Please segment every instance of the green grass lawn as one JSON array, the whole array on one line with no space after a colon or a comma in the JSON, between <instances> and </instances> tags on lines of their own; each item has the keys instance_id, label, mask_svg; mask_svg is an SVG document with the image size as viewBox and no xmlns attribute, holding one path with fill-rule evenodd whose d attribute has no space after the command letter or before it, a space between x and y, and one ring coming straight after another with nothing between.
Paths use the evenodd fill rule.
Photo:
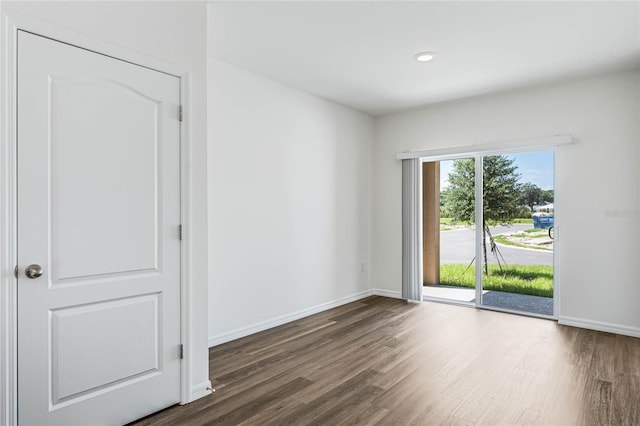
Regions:
<instances>
[{"instance_id":1,"label":"green grass lawn","mask_svg":"<svg viewBox=\"0 0 640 426\"><path fill-rule=\"evenodd\" d=\"M533 219L531 218L517 218L519 219L515 219L514 222L516 224L529 224L533 225Z\"/></svg>"},{"instance_id":2,"label":"green grass lawn","mask_svg":"<svg viewBox=\"0 0 640 426\"><path fill-rule=\"evenodd\" d=\"M547 297L553 297L553 265L512 265L502 266L502 272L498 266L489 264L489 276L484 276L482 289ZM440 285L475 288L475 267L471 266L465 271L467 264L441 264L440 269Z\"/></svg>"}]
</instances>

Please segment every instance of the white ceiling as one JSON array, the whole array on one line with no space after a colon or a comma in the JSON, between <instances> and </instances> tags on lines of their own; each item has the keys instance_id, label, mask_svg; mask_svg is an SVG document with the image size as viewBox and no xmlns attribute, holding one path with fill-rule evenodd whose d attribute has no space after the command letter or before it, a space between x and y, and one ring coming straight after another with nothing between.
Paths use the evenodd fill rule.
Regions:
<instances>
[{"instance_id":1,"label":"white ceiling","mask_svg":"<svg viewBox=\"0 0 640 426\"><path fill-rule=\"evenodd\" d=\"M446 1L264 2L214 2L209 7L208 56L227 62L285 84L373 115L385 114L422 105L493 92L584 77L609 72L640 67L640 2L534 1L480 1L470 2ZM435 61L420 64L414 58L415 53L427 50L437 52Z\"/></svg>"}]
</instances>

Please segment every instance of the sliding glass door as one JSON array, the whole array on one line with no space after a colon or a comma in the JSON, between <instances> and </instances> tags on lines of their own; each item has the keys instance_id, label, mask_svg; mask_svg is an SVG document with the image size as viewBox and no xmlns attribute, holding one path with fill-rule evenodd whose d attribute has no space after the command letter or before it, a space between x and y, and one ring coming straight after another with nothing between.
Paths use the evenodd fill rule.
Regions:
<instances>
[{"instance_id":1,"label":"sliding glass door","mask_svg":"<svg viewBox=\"0 0 640 426\"><path fill-rule=\"evenodd\" d=\"M554 316L553 231L554 219L553 150L457 158L423 163L423 199L424 293L426 298L544 316Z\"/></svg>"}]
</instances>

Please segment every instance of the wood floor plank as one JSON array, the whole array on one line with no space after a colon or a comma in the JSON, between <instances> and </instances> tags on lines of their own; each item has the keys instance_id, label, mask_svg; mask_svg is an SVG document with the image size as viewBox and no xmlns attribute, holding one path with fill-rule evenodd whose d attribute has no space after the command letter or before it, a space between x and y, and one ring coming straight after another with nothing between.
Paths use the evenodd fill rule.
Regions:
<instances>
[{"instance_id":1,"label":"wood floor plank","mask_svg":"<svg viewBox=\"0 0 640 426\"><path fill-rule=\"evenodd\" d=\"M640 376L640 339L632 337L617 335L615 338L615 352L614 370L616 376L623 375L629 375Z\"/></svg>"},{"instance_id":2,"label":"wood floor plank","mask_svg":"<svg viewBox=\"0 0 640 426\"><path fill-rule=\"evenodd\" d=\"M590 377L587 382L583 395L584 401L582 415L580 420L580 424L589 425L609 425L611 417L612 391L612 383L596 379Z\"/></svg>"},{"instance_id":3,"label":"wood floor plank","mask_svg":"<svg viewBox=\"0 0 640 426\"><path fill-rule=\"evenodd\" d=\"M367 385L360 389L355 389L346 396L341 399L339 403L335 405L313 420L310 425L322 426L330 424L342 425L348 422L348 419L358 415L360 411L364 409L366 411L369 405L365 404L370 402L377 396L383 392L381 388L371 385Z\"/></svg>"},{"instance_id":4,"label":"wood floor plank","mask_svg":"<svg viewBox=\"0 0 640 426\"><path fill-rule=\"evenodd\" d=\"M394 424L403 425L410 424L412 420L419 416L423 412L425 405L429 404L429 400L420 391L421 387L429 386L426 382L427 378L418 376L409 376L397 384L390 390L383 394L375 400L375 404L388 410L388 414L380 420L379 424Z\"/></svg>"},{"instance_id":5,"label":"wood floor plank","mask_svg":"<svg viewBox=\"0 0 640 426\"><path fill-rule=\"evenodd\" d=\"M580 424L580 420L584 410L585 400L584 395L586 391L588 381L592 379L589 374L589 367L582 365L575 365L558 363L552 368L547 369L544 373L535 374L528 395L528 406L539 410L543 420L540 424L561 425L573 425Z\"/></svg>"},{"instance_id":6,"label":"wood floor plank","mask_svg":"<svg viewBox=\"0 0 640 426\"><path fill-rule=\"evenodd\" d=\"M440 389L431 382L427 384L424 380L430 380L429 378L420 374L418 370L415 370L415 372L405 377L383 393L377 397L372 401L374 405L382 408L386 408L391 411L396 409L400 405L404 403L414 395L422 395L426 397L423 399L428 399L422 389Z\"/></svg>"},{"instance_id":7,"label":"wood floor plank","mask_svg":"<svg viewBox=\"0 0 640 426\"><path fill-rule=\"evenodd\" d=\"M297 378L263 395L256 399L250 400L234 410L222 415L206 421L204 425L236 425L254 416L262 410L296 392L310 385L312 382L303 378Z\"/></svg>"},{"instance_id":8,"label":"wood floor plank","mask_svg":"<svg viewBox=\"0 0 640 426\"><path fill-rule=\"evenodd\" d=\"M376 408L371 405L369 405L359 414L363 417L356 417L350 421L348 419L346 425L353 425L372 426L380 423L381 420L388 414L389 410Z\"/></svg>"},{"instance_id":9,"label":"wood floor plank","mask_svg":"<svg viewBox=\"0 0 640 426\"><path fill-rule=\"evenodd\" d=\"M577 365L583 365L590 366L595 344L595 340L598 334L596 331L584 329L580 329L574 343L571 351L569 354L569 359L572 364Z\"/></svg>"},{"instance_id":10,"label":"wood floor plank","mask_svg":"<svg viewBox=\"0 0 640 426\"><path fill-rule=\"evenodd\" d=\"M369 369L361 372L347 381L342 383L319 395L311 402L307 404L302 408L293 412L288 416L273 423L267 423L273 426L278 426L308 424L314 424L316 419L330 415L334 407L339 406L342 399L367 387L372 378L380 373Z\"/></svg>"},{"instance_id":11,"label":"wood floor plank","mask_svg":"<svg viewBox=\"0 0 640 426\"><path fill-rule=\"evenodd\" d=\"M640 425L640 375L619 375L614 380L612 394L612 403L611 424L616 425L625 426Z\"/></svg>"},{"instance_id":12,"label":"wood floor plank","mask_svg":"<svg viewBox=\"0 0 640 426\"><path fill-rule=\"evenodd\" d=\"M599 333L596 337L592 359L590 365L591 374L596 379L604 381L613 382L615 375L615 362L616 358L615 343L616 337L614 334L606 333Z\"/></svg>"},{"instance_id":13,"label":"wood floor plank","mask_svg":"<svg viewBox=\"0 0 640 426\"><path fill-rule=\"evenodd\" d=\"M271 422L273 424L278 422L278 420L287 416L292 412L301 409L305 404L295 399L295 396L289 396L268 407L256 412L254 416L242 422L238 423L238 426L261 426Z\"/></svg>"},{"instance_id":14,"label":"wood floor plank","mask_svg":"<svg viewBox=\"0 0 640 426\"><path fill-rule=\"evenodd\" d=\"M331 363L324 363L302 376L313 381L313 385L308 389L298 395L299 400L310 403L316 398L319 393L327 392L335 386L345 382L358 375L361 371L370 369L379 373L370 366L376 362L376 357L366 357L357 352L353 352L349 356L342 358L339 362ZM372 348L379 356L383 356L391 351L388 347L381 346Z\"/></svg>"},{"instance_id":15,"label":"wood floor plank","mask_svg":"<svg viewBox=\"0 0 640 426\"><path fill-rule=\"evenodd\" d=\"M552 321L434 303L410 304L400 300L374 296L231 342L210 349L210 378L218 392L183 406L176 406L139 420L135 425L329 425L547 425L640 425L640 339L559 325Z\"/></svg>"}]
</instances>

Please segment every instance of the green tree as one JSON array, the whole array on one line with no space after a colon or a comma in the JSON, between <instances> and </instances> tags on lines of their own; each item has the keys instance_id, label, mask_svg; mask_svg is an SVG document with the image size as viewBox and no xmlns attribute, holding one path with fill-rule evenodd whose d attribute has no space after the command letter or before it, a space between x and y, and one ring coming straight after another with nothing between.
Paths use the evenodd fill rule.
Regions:
<instances>
[{"instance_id":1,"label":"green tree","mask_svg":"<svg viewBox=\"0 0 640 426\"><path fill-rule=\"evenodd\" d=\"M541 189L536 185L532 183L526 183L521 185L521 198L520 202L524 205L530 206L529 207L532 212L536 205L540 206L545 205L549 203L553 203L554 199L554 189L545 190Z\"/></svg>"},{"instance_id":2,"label":"green tree","mask_svg":"<svg viewBox=\"0 0 640 426\"><path fill-rule=\"evenodd\" d=\"M554 192L553 188L548 190L541 190L541 197L540 204L554 203Z\"/></svg>"},{"instance_id":3,"label":"green tree","mask_svg":"<svg viewBox=\"0 0 640 426\"><path fill-rule=\"evenodd\" d=\"M543 190L536 185L532 183L526 183L521 186L521 193L522 191L521 199L521 203L524 205L529 206L530 210L533 211L534 206L540 204L543 197Z\"/></svg>"},{"instance_id":4,"label":"green tree","mask_svg":"<svg viewBox=\"0 0 640 426\"><path fill-rule=\"evenodd\" d=\"M483 239L482 244L484 256L484 273L488 275L487 251L486 244L488 235L492 251L496 254L497 249L490 232L489 226L499 223L510 224L518 216L521 197L521 191L518 181L520 177L514 164L515 159L502 155L483 157ZM449 183L444 210L455 221L471 223L475 223L475 159L470 159L454 160L452 171L448 175Z\"/></svg>"}]
</instances>

